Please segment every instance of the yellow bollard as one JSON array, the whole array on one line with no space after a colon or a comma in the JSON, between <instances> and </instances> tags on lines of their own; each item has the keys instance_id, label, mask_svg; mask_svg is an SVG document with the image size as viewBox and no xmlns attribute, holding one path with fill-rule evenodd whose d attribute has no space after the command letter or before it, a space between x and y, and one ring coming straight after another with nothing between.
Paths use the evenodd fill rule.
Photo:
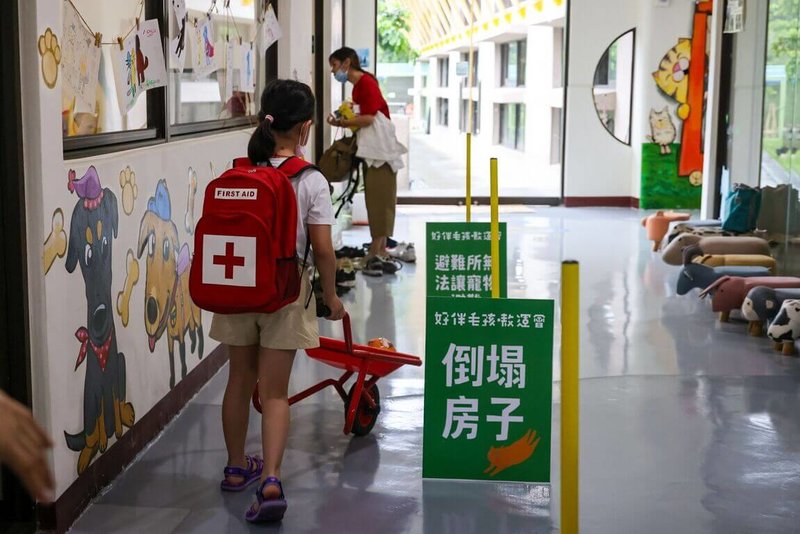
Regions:
<instances>
[{"instance_id":1,"label":"yellow bollard","mask_svg":"<svg viewBox=\"0 0 800 534\"><path fill-rule=\"evenodd\" d=\"M490 189L491 211L491 234L492 280L492 298L500 298L500 247L499 224L499 198L498 175L498 162L497 158L491 158L490 163Z\"/></svg>"},{"instance_id":2,"label":"yellow bollard","mask_svg":"<svg viewBox=\"0 0 800 534\"><path fill-rule=\"evenodd\" d=\"M471 134L469 131L466 135L466 193L465 197L466 209L466 222L471 223L471 206L472 202L471 187L471 167L472 163L471 146Z\"/></svg>"},{"instance_id":3,"label":"yellow bollard","mask_svg":"<svg viewBox=\"0 0 800 534\"><path fill-rule=\"evenodd\" d=\"M562 293L561 298L562 348L561 378L561 532L565 534L577 534L579 530L579 356L579 265L577 261L568 260L562 263Z\"/></svg>"}]
</instances>

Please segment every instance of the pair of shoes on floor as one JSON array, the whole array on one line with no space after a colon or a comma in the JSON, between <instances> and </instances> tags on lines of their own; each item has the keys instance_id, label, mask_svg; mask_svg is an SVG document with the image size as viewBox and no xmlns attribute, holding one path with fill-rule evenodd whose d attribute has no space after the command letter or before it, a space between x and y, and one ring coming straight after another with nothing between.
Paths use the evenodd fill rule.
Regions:
<instances>
[{"instance_id":1,"label":"pair of shoes on floor","mask_svg":"<svg viewBox=\"0 0 800 534\"><path fill-rule=\"evenodd\" d=\"M344 246L339 249L335 251L336 258L348 258L352 259L366 257L366 251L362 248L348 246Z\"/></svg>"},{"instance_id":2,"label":"pair of shoes on floor","mask_svg":"<svg viewBox=\"0 0 800 534\"><path fill-rule=\"evenodd\" d=\"M388 237L387 240L386 247L390 249L395 248L398 246L398 242L390 237ZM363 245L362 245L364 249L368 249L371 245L371 243L367 242L369 243L363 243Z\"/></svg>"},{"instance_id":3,"label":"pair of shoes on floor","mask_svg":"<svg viewBox=\"0 0 800 534\"><path fill-rule=\"evenodd\" d=\"M246 521L253 523L259 523L276 522L282 520L288 507L281 481L275 477L267 477L258 487L256 494L256 501L245 513ZM247 467L243 468L227 466L224 470L225 477L221 483L221 490L231 492L240 492L259 480L262 474L264 464L261 458L246 456ZM272 498L265 498L263 494L266 487L275 486L279 491L279 496ZM233 483L228 480L231 476L242 477L241 481Z\"/></svg>"},{"instance_id":4,"label":"pair of shoes on floor","mask_svg":"<svg viewBox=\"0 0 800 534\"><path fill-rule=\"evenodd\" d=\"M409 263L416 263L416 257L415 248L413 243L399 242L396 247L388 249L388 253L391 258Z\"/></svg>"},{"instance_id":5,"label":"pair of shoes on floor","mask_svg":"<svg viewBox=\"0 0 800 534\"><path fill-rule=\"evenodd\" d=\"M337 288L345 288L349 290L355 287L355 282L356 276L354 262L348 258L342 258L337 260L336 281Z\"/></svg>"},{"instance_id":6,"label":"pair of shoes on floor","mask_svg":"<svg viewBox=\"0 0 800 534\"><path fill-rule=\"evenodd\" d=\"M362 268L362 273L367 276L377 277L385 274L390 275L396 274L403 266L398 261L391 258L375 256L365 261Z\"/></svg>"}]
</instances>

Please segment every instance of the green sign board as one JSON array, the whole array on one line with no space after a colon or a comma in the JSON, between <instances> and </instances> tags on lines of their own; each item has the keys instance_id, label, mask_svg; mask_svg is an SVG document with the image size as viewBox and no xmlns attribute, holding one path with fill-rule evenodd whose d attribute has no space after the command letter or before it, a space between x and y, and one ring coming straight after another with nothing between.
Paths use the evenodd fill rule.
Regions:
<instances>
[{"instance_id":1,"label":"green sign board","mask_svg":"<svg viewBox=\"0 0 800 534\"><path fill-rule=\"evenodd\" d=\"M492 284L491 271L491 240L490 223L427 223L427 295L431 297L456 297L487 298L491 297ZM507 253L506 223L500 223L500 297L504 299L507 295L506 257Z\"/></svg>"},{"instance_id":2,"label":"green sign board","mask_svg":"<svg viewBox=\"0 0 800 534\"><path fill-rule=\"evenodd\" d=\"M554 302L549 300L488 299L465 299L428 297L427 308L423 458L423 477L430 478L532 482L550 482L550 463Z\"/></svg>"}]
</instances>

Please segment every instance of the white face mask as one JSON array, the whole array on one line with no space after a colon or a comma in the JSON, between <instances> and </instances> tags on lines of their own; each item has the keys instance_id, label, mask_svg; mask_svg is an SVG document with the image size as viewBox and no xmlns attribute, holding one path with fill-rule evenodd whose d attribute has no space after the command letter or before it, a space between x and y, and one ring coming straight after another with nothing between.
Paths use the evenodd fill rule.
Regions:
<instances>
[{"instance_id":1,"label":"white face mask","mask_svg":"<svg viewBox=\"0 0 800 534\"><path fill-rule=\"evenodd\" d=\"M310 124L308 127L304 127L304 131L301 131L301 134L299 142L295 149L295 156L305 159L306 150L305 146L309 140L310 132Z\"/></svg>"}]
</instances>

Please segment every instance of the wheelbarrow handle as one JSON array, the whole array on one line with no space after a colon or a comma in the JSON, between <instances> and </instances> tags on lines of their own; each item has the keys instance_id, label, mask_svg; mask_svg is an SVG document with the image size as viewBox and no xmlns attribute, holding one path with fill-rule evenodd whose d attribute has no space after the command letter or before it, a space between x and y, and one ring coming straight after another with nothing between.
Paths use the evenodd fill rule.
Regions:
<instances>
[{"instance_id":1,"label":"wheelbarrow handle","mask_svg":"<svg viewBox=\"0 0 800 534\"><path fill-rule=\"evenodd\" d=\"M346 311L342 320L345 340L346 351L351 354L353 353L353 342L351 326L351 322L349 314Z\"/></svg>"}]
</instances>

